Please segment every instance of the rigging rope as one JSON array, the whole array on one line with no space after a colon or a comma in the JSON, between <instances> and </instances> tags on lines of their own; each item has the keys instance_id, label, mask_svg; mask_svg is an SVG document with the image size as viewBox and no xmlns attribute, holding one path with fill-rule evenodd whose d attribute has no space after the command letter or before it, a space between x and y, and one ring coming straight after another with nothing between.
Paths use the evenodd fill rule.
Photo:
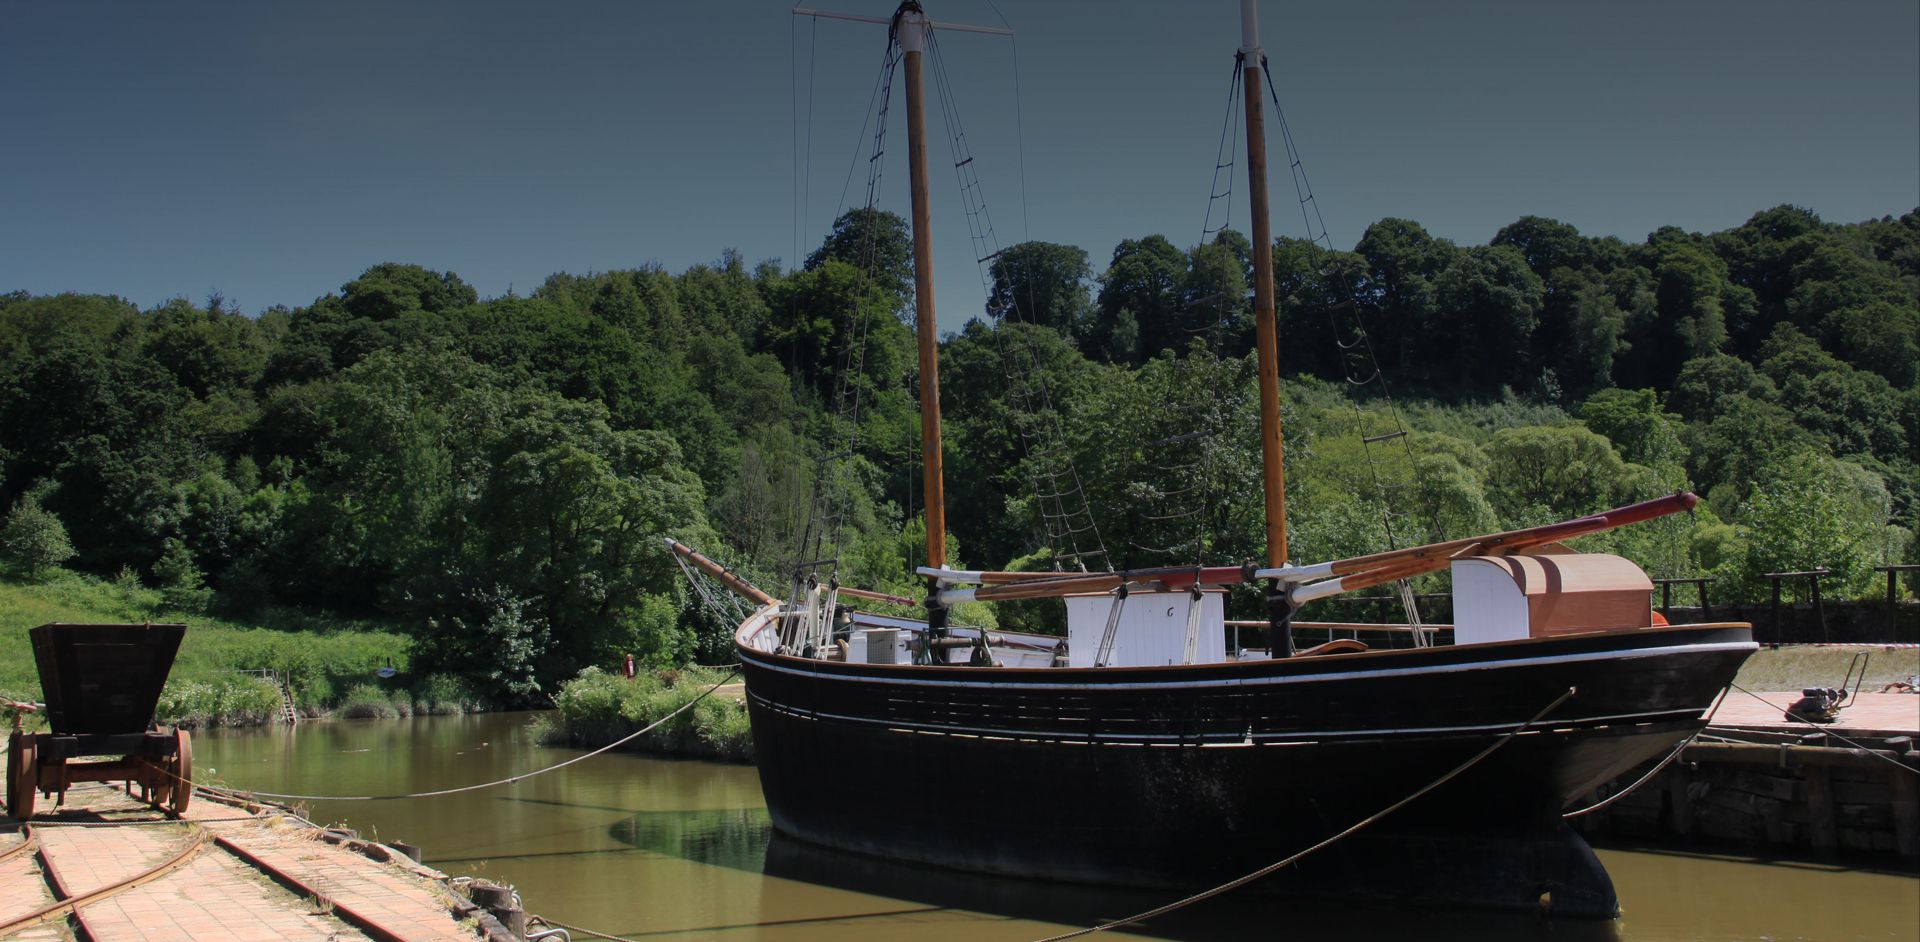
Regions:
<instances>
[{"instance_id":1,"label":"rigging rope","mask_svg":"<svg viewBox=\"0 0 1920 942\"><path fill-rule=\"evenodd\" d=\"M839 472L839 463L857 456L866 382L864 363L872 316L867 304L857 297L848 316L846 341L837 356L832 395L833 415L825 435L829 447L816 456L814 480L806 519L791 567L789 602L796 603L824 565L830 574L837 571L839 549L846 545L846 531L853 497L851 485ZM893 79L900 55L890 30L881 69L860 134L864 138L869 127L874 128L867 164L866 200L860 220L860 268L872 279L876 278L879 220L875 208L884 170L885 142ZM854 165L850 164L846 184L849 188ZM846 188L842 187L841 205L845 206Z\"/></svg>"},{"instance_id":2,"label":"rigging rope","mask_svg":"<svg viewBox=\"0 0 1920 942\"><path fill-rule=\"evenodd\" d=\"M1724 687L1704 719L1702 727L1682 741L1663 759L1648 772L1627 787L1593 804L1575 811L1561 814L1563 819L1571 819L1601 810L1633 793L1657 775L1683 753L1685 749L1700 737L1710 725L1719 708L1725 701L1729 689Z\"/></svg>"},{"instance_id":3,"label":"rigging rope","mask_svg":"<svg viewBox=\"0 0 1920 942\"><path fill-rule=\"evenodd\" d=\"M1576 689L1571 687L1526 721L1506 732L1479 752L1441 776L1379 811L1335 834L1293 855L1228 882L1168 904L1122 919L1042 939L1037 942L1058 942L1140 923L1210 899L1260 880L1377 822L1471 769L1575 695Z\"/></svg>"},{"instance_id":4,"label":"rigging rope","mask_svg":"<svg viewBox=\"0 0 1920 942\"><path fill-rule=\"evenodd\" d=\"M1400 442L1413 488L1418 491L1419 475L1409 436L1349 281L1342 279L1337 291L1343 296L1327 306L1330 330L1342 357L1342 372L1351 389L1348 396L1359 422L1362 446L1389 547L1397 549L1401 542L1393 521L1403 515L1394 509L1401 500L1388 494L1389 486L1381 475L1373 447L1383 437L1367 435L1367 417L1356 390L1378 381L1391 428L1386 437ZM1268 58L1262 55L1260 65L1276 116L1308 242L1330 258L1335 248L1278 96ZM1421 621L1410 580L1400 580L1399 592L1410 623L1417 625ZM1426 507L1430 541L1446 539L1437 504L1429 500ZM1345 332L1338 319L1343 309L1351 315L1351 342L1342 339ZM1325 289L1328 271L1322 263L1314 273L1316 281ZM1425 646L1424 634L1415 630L1415 646ZM1367 371L1363 379L1354 379L1355 364ZM1407 485L1395 482L1390 489L1402 493Z\"/></svg>"},{"instance_id":5,"label":"rigging rope","mask_svg":"<svg viewBox=\"0 0 1920 942\"><path fill-rule=\"evenodd\" d=\"M1065 446L1067 439L1051 398L1037 352L1019 330L996 329L993 333L1001 361L1015 381L1010 388L1022 419L1013 423L1023 450L1033 468L1035 498L1047 544L1057 570L1067 561L1086 572L1088 559L1108 560L1108 553L1077 470ZM1017 323L1021 318L1018 302L995 304L990 263L1005 257L985 201L977 168L966 135L937 34L928 35L928 59L934 79L934 87L948 134L949 150L989 315L1004 324L1009 313ZM1035 306L1031 276L1025 283L1029 311ZM1026 209L1024 171L1022 167L1023 228ZM1080 535L1092 534L1084 546Z\"/></svg>"},{"instance_id":6,"label":"rigging rope","mask_svg":"<svg viewBox=\"0 0 1920 942\"><path fill-rule=\"evenodd\" d=\"M261 797L288 800L313 801L383 801L445 796L512 784L596 757L652 731L703 701L739 674L740 668L736 665L729 674L703 691L696 697L644 727L598 749L553 765L494 781L451 788L399 794L350 796L291 794L224 788L194 782L195 787L213 794L238 799Z\"/></svg>"},{"instance_id":7,"label":"rigging rope","mask_svg":"<svg viewBox=\"0 0 1920 942\"><path fill-rule=\"evenodd\" d=\"M1783 715L1790 716L1796 720L1818 728L1825 735L1831 736L1911 774L1920 775L1920 768L1909 766L1885 755L1865 744L1833 731L1830 725L1794 712L1789 708L1781 707L1736 683L1731 683L1732 687L1750 696L1771 708L1781 711Z\"/></svg>"}]
</instances>

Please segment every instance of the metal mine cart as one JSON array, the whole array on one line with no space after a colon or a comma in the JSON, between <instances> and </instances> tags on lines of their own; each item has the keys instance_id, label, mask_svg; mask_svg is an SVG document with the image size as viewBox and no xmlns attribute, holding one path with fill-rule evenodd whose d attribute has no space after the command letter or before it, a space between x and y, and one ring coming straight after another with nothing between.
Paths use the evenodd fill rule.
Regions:
<instances>
[{"instance_id":1,"label":"metal mine cart","mask_svg":"<svg viewBox=\"0 0 1920 942\"><path fill-rule=\"evenodd\" d=\"M58 795L61 802L73 782L125 782L130 792L138 784L141 798L174 818L186 811L191 799L191 749L187 730L160 731L153 722L156 705L186 629L183 624L95 625L54 623L32 628L30 634L51 733L24 733L17 712L10 738L5 794L10 815L23 821L33 815L36 793Z\"/></svg>"}]
</instances>

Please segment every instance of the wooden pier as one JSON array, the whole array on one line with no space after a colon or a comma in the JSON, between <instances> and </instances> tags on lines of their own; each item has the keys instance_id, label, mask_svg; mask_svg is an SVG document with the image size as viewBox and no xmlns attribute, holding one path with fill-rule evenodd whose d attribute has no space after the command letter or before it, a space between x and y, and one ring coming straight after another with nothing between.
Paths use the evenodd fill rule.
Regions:
<instances>
[{"instance_id":1,"label":"wooden pier","mask_svg":"<svg viewBox=\"0 0 1920 942\"><path fill-rule=\"evenodd\" d=\"M1910 866L1920 862L1920 695L1905 693L1863 693L1850 701L1833 724L1790 722L1782 713L1800 694L1785 692L1747 692L1731 690L1707 731L1666 768L1632 794L1577 823L1588 835L1828 853L1845 852L1898 856ZM1646 767L1628 773L1596 797L1630 785L1645 774Z\"/></svg>"},{"instance_id":2,"label":"wooden pier","mask_svg":"<svg viewBox=\"0 0 1920 942\"><path fill-rule=\"evenodd\" d=\"M91 940L97 942L325 942L363 939L378 942L502 942L515 938L506 926L469 900L454 881L386 845L361 841L350 833L314 827L280 809L201 796L179 820L170 819L114 786L83 785L72 788L65 808L40 813L28 823L0 817L0 940Z\"/></svg>"}]
</instances>

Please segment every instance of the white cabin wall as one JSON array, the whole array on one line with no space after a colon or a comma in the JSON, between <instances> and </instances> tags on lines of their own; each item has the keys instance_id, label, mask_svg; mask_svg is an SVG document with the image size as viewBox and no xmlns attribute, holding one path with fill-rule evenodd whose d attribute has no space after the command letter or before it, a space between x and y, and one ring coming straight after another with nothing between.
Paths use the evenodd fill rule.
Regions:
<instances>
[{"instance_id":1,"label":"white cabin wall","mask_svg":"<svg viewBox=\"0 0 1920 942\"><path fill-rule=\"evenodd\" d=\"M1187 621L1193 596L1185 590L1161 593L1133 592L1125 600L1108 666L1154 666L1182 664L1184 660ZM1115 599L1111 595L1068 596L1069 662L1072 667L1092 667ZM1227 661L1224 614L1224 592L1203 591L1194 663L1222 663Z\"/></svg>"},{"instance_id":2,"label":"white cabin wall","mask_svg":"<svg viewBox=\"0 0 1920 942\"><path fill-rule=\"evenodd\" d=\"M1530 612L1527 598L1510 574L1500 567L1479 559L1460 559L1452 563L1452 573L1455 629L1454 638L1456 644L1464 644L1523 639L1530 636Z\"/></svg>"}]
</instances>

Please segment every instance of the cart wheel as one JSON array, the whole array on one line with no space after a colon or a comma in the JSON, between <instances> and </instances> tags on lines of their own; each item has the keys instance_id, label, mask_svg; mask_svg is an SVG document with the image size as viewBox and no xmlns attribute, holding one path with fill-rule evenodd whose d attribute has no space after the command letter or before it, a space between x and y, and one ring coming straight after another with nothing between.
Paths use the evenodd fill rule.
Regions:
<instances>
[{"instance_id":1,"label":"cart wheel","mask_svg":"<svg viewBox=\"0 0 1920 942\"><path fill-rule=\"evenodd\" d=\"M16 731L9 737L9 766L6 780L8 811L15 818L23 822L33 815L37 783L37 751L35 738Z\"/></svg>"},{"instance_id":2,"label":"cart wheel","mask_svg":"<svg viewBox=\"0 0 1920 942\"><path fill-rule=\"evenodd\" d=\"M192 774L192 758L189 732L184 729L176 729L177 750L169 764L167 784L171 791L170 809L173 816L178 817L184 815L191 801L193 790L191 778Z\"/></svg>"},{"instance_id":3,"label":"cart wheel","mask_svg":"<svg viewBox=\"0 0 1920 942\"><path fill-rule=\"evenodd\" d=\"M172 779L171 777L172 757L142 759L137 781L140 800L158 810L165 810L171 794ZM129 781L130 790L135 782Z\"/></svg>"}]
</instances>

